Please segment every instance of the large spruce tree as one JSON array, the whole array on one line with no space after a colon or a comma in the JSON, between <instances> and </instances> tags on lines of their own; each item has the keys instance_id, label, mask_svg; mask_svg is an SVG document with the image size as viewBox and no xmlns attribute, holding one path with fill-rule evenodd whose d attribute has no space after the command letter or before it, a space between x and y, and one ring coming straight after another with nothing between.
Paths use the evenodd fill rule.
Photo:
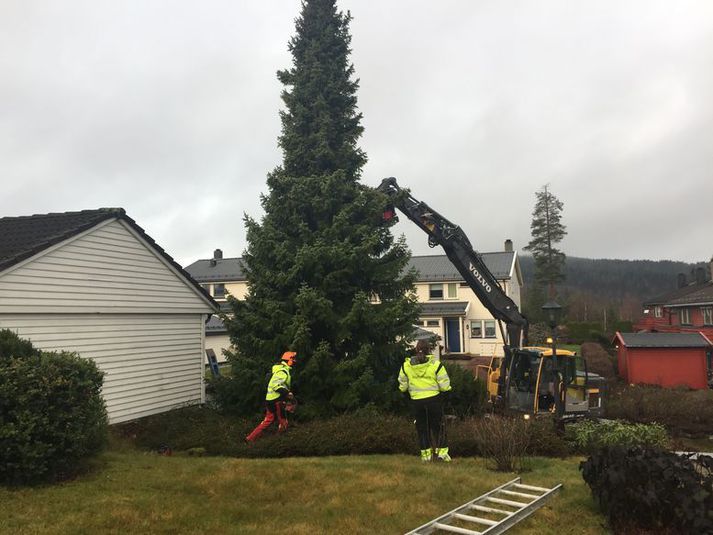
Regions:
<instances>
[{"instance_id":1,"label":"large spruce tree","mask_svg":"<svg viewBox=\"0 0 713 535\"><path fill-rule=\"evenodd\" d=\"M338 11L333 0L304 0L294 35L287 45L294 59L291 68L278 72L285 109L281 111L282 131L279 140L284 162L267 176L268 192L261 200L265 214L260 222L245 216L248 246L244 256L249 292L244 302L232 299L232 317L225 322L236 352L232 357L235 404L244 410L254 410L265 391L265 373L284 350L291 349L300 353L293 386L307 413L324 414L357 408L372 403L385 407L392 399L397 371L418 313L416 301L412 294L414 275L404 272L410 255L403 240L395 240L381 219L385 198L359 182L366 155L356 144L363 130L356 95L358 85L350 59L350 14Z\"/></svg>"},{"instance_id":2,"label":"large spruce tree","mask_svg":"<svg viewBox=\"0 0 713 535\"><path fill-rule=\"evenodd\" d=\"M535 280L537 284L548 287L549 298L554 298L555 284L564 280L565 276L563 270L566 259L565 254L555 246L567 235L565 226L562 222L563 203L549 190L549 186L545 184L540 191L536 192L536 203L532 214L531 231L531 239L525 248L533 254L535 265Z\"/></svg>"}]
</instances>

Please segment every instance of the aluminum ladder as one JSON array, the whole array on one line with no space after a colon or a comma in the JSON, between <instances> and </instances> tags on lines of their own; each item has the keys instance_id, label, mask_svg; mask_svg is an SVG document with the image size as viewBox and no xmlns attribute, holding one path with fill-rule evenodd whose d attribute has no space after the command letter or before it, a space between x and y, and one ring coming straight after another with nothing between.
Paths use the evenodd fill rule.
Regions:
<instances>
[{"instance_id":1,"label":"aluminum ladder","mask_svg":"<svg viewBox=\"0 0 713 535\"><path fill-rule=\"evenodd\" d=\"M494 535L502 533L544 505L546 501L562 488L562 484L557 485L551 489L521 484L521 478L519 477L407 533L406 535L428 535L440 530L448 532L466 535ZM453 521L458 521L462 524L474 524L477 528L484 527L483 531L465 528L452 525ZM484 518L480 516L473 516L473 511L487 513L491 518Z\"/></svg>"}]
</instances>

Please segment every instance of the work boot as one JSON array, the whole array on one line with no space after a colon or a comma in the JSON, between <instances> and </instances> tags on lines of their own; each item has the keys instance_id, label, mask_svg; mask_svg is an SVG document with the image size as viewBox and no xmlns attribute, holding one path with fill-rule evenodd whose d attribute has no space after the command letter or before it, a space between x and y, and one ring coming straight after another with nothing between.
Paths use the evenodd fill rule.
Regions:
<instances>
[{"instance_id":1,"label":"work boot","mask_svg":"<svg viewBox=\"0 0 713 535\"><path fill-rule=\"evenodd\" d=\"M437 455L437 459L440 461L447 462L451 462L451 458L448 452L450 448L446 447L444 448L438 448L436 451Z\"/></svg>"},{"instance_id":2,"label":"work boot","mask_svg":"<svg viewBox=\"0 0 713 535\"><path fill-rule=\"evenodd\" d=\"M432 447L427 449L421 450L421 460L424 462L428 462L432 461L433 451Z\"/></svg>"}]
</instances>

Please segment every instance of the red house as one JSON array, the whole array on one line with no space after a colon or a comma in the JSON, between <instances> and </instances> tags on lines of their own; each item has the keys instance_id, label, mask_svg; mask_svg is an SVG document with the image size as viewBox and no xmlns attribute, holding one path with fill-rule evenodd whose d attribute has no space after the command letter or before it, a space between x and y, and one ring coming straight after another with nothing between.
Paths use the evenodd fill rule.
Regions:
<instances>
[{"instance_id":1,"label":"red house","mask_svg":"<svg viewBox=\"0 0 713 535\"><path fill-rule=\"evenodd\" d=\"M618 350L618 367L620 375L629 383L642 384L653 384L667 387L686 386L697 389L709 388L713 344L703 333L623 333L617 332L613 342Z\"/></svg>"},{"instance_id":2,"label":"red house","mask_svg":"<svg viewBox=\"0 0 713 535\"><path fill-rule=\"evenodd\" d=\"M713 281L709 275L703 267L698 267L694 273L690 282L683 273L678 275L678 289L661 296L657 297L644 302L643 316L634 327L637 331L680 333L695 333L702 332L708 339L713 339ZM711 269L713 272L713 260L711 260Z\"/></svg>"}]
</instances>

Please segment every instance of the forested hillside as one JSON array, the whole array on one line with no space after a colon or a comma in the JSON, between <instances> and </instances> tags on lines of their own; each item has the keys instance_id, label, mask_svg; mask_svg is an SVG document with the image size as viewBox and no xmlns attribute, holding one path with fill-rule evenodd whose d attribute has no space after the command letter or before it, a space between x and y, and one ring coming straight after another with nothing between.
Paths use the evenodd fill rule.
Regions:
<instances>
[{"instance_id":1,"label":"forested hillside","mask_svg":"<svg viewBox=\"0 0 713 535\"><path fill-rule=\"evenodd\" d=\"M567 304L569 319L578 321L597 320L602 319L606 310L610 316L627 320L635 320L638 316L643 301L675 289L678 273L685 273L690 280L692 270L699 266L704 266L708 269L707 263L702 262L695 264L672 261L594 259L567 257L565 267L566 281L560 286L558 298ZM534 281L534 262L531 256L522 254L520 260L526 288L524 299L531 297L531 292L527 289L531 288Z\"/></svg>"}]
</instances>

